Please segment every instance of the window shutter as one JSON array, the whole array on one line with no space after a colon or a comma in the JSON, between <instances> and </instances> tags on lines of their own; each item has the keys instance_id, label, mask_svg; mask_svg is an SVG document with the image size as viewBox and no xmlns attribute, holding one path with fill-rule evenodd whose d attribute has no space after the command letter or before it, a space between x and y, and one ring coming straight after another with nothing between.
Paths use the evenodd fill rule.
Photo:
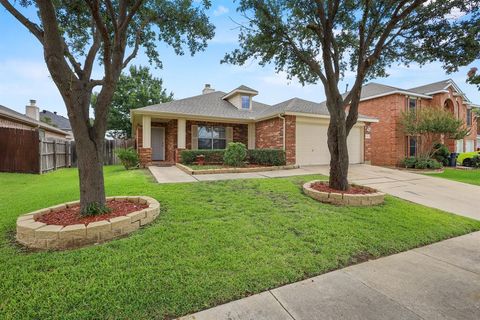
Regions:
<instances>
[{"instance_id":1,"label":"window shutter","mask_svg":"<svg viewBox=\"0 0 480 320\"><path fill-rule=\"evenodd\" d=\"M191 128L191 149L193 150L197 150L198 148L198 126L196 125L192 125Z\"/></svg>"},{"instance_id":2,"label":"window shutter","mask_svg":"<svg viewBox=\"0 0 480 320\"><path fill-rule=\"evenodd\" d=\"M226 143L228 147L228 143L233 142L233 127L226 127Z\"/></svg>"}]
</instances>

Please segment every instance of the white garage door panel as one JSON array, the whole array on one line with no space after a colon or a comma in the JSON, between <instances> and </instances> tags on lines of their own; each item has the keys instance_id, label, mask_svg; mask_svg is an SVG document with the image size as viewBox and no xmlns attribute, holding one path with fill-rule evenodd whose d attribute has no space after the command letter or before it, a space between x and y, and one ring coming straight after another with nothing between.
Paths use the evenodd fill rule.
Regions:
<instances>
[{"instance_id":1,"label":"white garage door panel","mask_svg":"<svg viewBox=\"0 0 480 320\"><path fill-rule=\"evenodd\" d=\"M302 165L329 164L330 160L330 156L327 143L327 138L328 124L320 122L305 121L303 122L297 119L296 130L296 154L297 164ZM349 152L350 163L361 163L363 159L363 145L362 136L363 128L359 127L354 127L351 131L347 140Z\"/></svg>"}]
</instances>

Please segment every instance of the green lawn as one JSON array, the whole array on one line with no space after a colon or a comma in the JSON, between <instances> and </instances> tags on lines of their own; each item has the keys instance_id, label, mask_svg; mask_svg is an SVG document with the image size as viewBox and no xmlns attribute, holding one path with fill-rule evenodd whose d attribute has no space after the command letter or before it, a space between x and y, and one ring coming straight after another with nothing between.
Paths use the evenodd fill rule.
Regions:
<instances>
[{"instance_id":1,"label":"green lawn","mask_svg":"<svg viewBox=\"0 0 480 320\"><path fill-rule=\"evenodd\" d=\"M159 200L162 206L161 214L154 223L128 237L97 246L63 252L33 253L25 251L13 243L16 217L27 212L78 198L77 171L66 169L44 175L0 174L0 319L135 319L170 318L186 314L355 263L365 258L391 254L480 229L480 222L420 206L388 196L385 205L370 208L337 207L319 203L302 194L301 184L319 176L159 185L154 183L146 170L125 171L118 167L107 167L105 171L108 195L149 195Z\"/></svg>"},{"instance_id":2,"label":"green lawn","mask_svg":"<svg viewBox=\"0 0 480 320\"><path fill-rule=\"evenodd\" d=\"M480 185L480 169L470 170L464 170L449 168L445 168L444 172L443 173L433 174L428 174L428 175L457 181L471 184L476 185Z\"/></svg>"}]
</instances>

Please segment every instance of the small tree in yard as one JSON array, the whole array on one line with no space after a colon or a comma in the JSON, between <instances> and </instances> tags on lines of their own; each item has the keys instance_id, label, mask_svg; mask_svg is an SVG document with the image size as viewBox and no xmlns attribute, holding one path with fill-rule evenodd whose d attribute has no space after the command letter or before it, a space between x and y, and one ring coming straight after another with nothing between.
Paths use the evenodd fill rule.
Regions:
<instances>
[{"instance_id":1,"label":"small tree in yard","mask_svg":"<svg viewBox=\"0 0 480 320\"><path fill-rule=\"evenodd\" d=\"M263 0L240 0L239 9L248 21L246 25L240 25L240 48L225 56L223 61L241 65L253 58L258 60L261 65L274 64L277 71L285 71L290 78L295 77L303 84L322 82L326 97L326 104L330 114L330 122L328 130L328 147L331 155L330 168L330 187L341 190L348 189L348 173L349 161L347 145L347 137L358 118L358 109L362 84L370 78L386 75L386 68L395 62L406 63L410 61L422 61L422 37L431 34L442 33L451 26L458 24L458 20L450 18L449 14L453 8L468 12L477 11L479 1L455 1L403 0L393 1L353 0L337 1L285 0L281 1ZM339 82L348 69L355 72L355 81L350 92L343 95L339 87ZM430 50L428 57L435 58L435 50Z\"/></svg>"},{"instance_id":2,"label":"small tree in yard","mask_svg":"<svg viewBox=\"0 0 480 320\"><path fill-rule=\"evenodd\" d=\"M142 67L130 66L128 74L122 73L118 81L116 89L112 98L111 105L107 119L107 135L119 139L130 138L132 129L130 119L130 110L155 104L167 102L173 100L173 93L167 94L166 89L163 88L163 83L162 79L154 78L150 72L148 67ZM92 97L92 106L95 107L98 94L94 93Z\"/></svg>"},{"instance_id":3,"label":"small tree in yard","mask_svg":"<svg viewBox=\"0 0 480 320\"><path fill-rule=\"evenodd\" d=\"M450 112L441 108L422 108L418 110L406 112L402 114L401 121L404 131L406 135L417 137L417 153L419 158L431 159L437 151L435 145L441 146L440 144L442 137L448 139L462 139L469 134L469 130L466 128L461 120L456 119L454 115Z\"/></svg>"},{"instance_id":4,"label":"small tree in yard","mask_svg":"<svg viewBox=\"0 0 480 320\"><path fill-rule=\"evenodd\" d=\"M205 48L208 40L214 36L213 28L203 10L210 6L209 1L197 2L190 0L134 0L130 1L92 0L40 0L36 1L22 0L18 1L0 0L0 4L27 29L41 44L48 69L65 103L76 142L80 188L80 204L82 214L94 214L106 211L103 171L103 152L108 113L121 71L136 57L139 50L143 49L151 61L161 66L159 55L156 50L156 43L162 41L171 46L177 54L184 54L185 46L192 54ZM96 99L93 122L89 120L90 105L93 89L99 85L101 88ZM22 12L22 8L32 7L37 11L38 21L27 18ZM100 65L104 75L97 79L92 76L94 68Z\"/></svg>"}]
</instances>

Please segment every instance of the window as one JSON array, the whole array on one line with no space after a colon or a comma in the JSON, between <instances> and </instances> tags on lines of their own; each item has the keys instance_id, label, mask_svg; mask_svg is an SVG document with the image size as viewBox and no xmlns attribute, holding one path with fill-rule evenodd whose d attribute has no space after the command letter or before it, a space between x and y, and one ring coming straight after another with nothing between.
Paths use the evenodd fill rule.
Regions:
<instances>
[{"instance_id":1,"label":"window","mask_svg":"<svg viewBox=\"0 0 480 320\"><path fill-rule=\"evenodd\" d=\"M241 96L242 109L250 109L250 96Z\"/></svg>"},{"instance_id":2,"label":"window","mask_svg":"<svg viewBox=\"0 0 480 320\"><path fill-rule=\"evenodd\" d=\"M463 139L459 139L461 140L456 140L456 153L463 153L464 151L464 143Z\"/></svg>"},{"instance_id":3,"label":"window","mask_svg":"<svg viewBox=\"0 0 480 320\"><path fill-rule=\"evenodd\" d=\"M215 126L198 126L198 149L226 149L226 136L225 127Z\"/></svg>"},{"instance_id":4,"label":"window","mask_svg":"<svg viewBox=\"0 0 480 320\"><path fill-rule=\"evenodd\" d=\"M409 137L408 150L408 156L410 157L414 157L416 156L417 146L417 138L415 137Z\"/></svg>"},{"instance_id":5,"label":"window","mask_svg":"<svg viewBox=\"0 0 480 320\"><path fill-rule=\"evenodd\" d=\"M467 107L466 114L466 122L467 126L471 126L472 124L472 110L468 108Z\"/></svg>"},{"instance_id":6,"label":"window","mask_svg":"<svg viewBox=\"0 0 480 320\"><path fill-rule=\"evenodd\" d=\"M412 112L416 112L417 103L417 99L413 98L409 98L408 101L408 111Z\"/></svg>"}]
</instances>

